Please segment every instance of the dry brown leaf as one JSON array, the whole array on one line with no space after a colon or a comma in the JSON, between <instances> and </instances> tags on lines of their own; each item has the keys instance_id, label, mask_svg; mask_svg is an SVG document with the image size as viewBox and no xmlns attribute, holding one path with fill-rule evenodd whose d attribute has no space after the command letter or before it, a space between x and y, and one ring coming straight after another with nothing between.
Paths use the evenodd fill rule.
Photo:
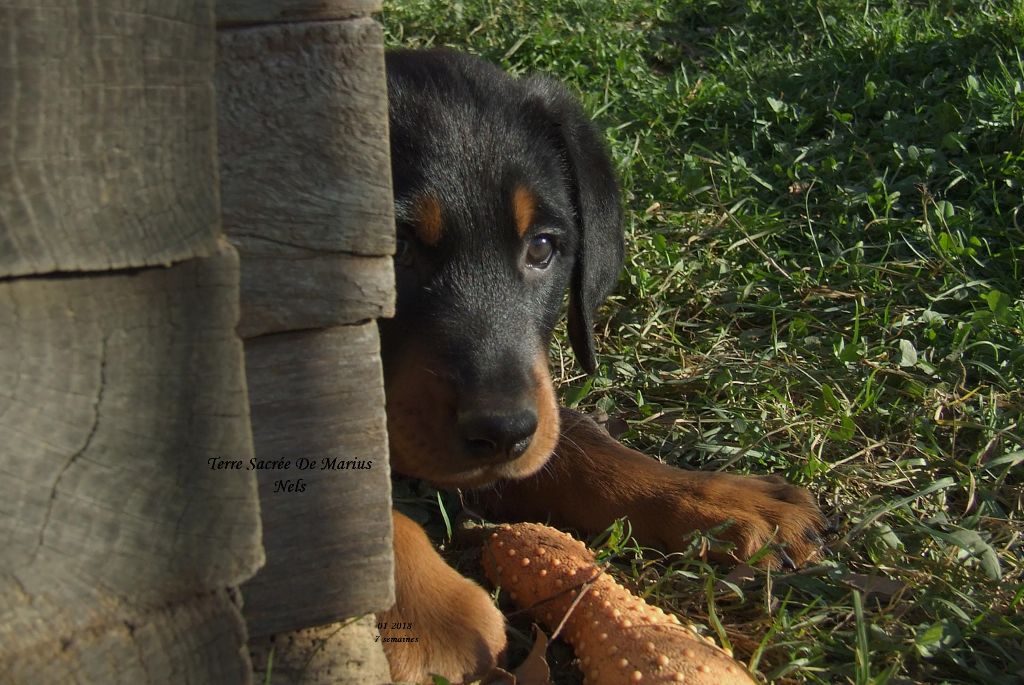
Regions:
<instances>
[{"instance_id":1,"label":"dry brown leaf","mask_svg":"<svg viewBox=\"0 0 1024 685\"><path fill-rule=\"evenodd\" d=\"M534 628L535 641L530 653L519 667L514 670L517 685L551 685L549 667L546 660L546 653L548 645L548 637L535 623Z\"/></svg>"},{"instance_id":2,"label":"dry brown leaf","mask_svg":"<svg viewBox=\"0 0 1024 685\"><path fill-rule=\"evenodd\" d=\"M859 590L864 594L864 599L873 594L879 595L882 599L888 599L900 593L907 587L905 583L887 578L883 576L861 574L857 573L846 573L841 578L842 582Z\"/></svg>"}]
</instances>

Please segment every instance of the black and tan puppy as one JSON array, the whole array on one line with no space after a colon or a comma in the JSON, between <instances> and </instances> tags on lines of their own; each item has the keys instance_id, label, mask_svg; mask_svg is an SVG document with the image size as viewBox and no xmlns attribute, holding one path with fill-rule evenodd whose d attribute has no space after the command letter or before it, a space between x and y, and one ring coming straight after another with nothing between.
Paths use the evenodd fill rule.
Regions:
<instances>
[{"instance_id":1,"label":"black and tan puppy","mask_svg":"<svg viewBox=\"0 0 1024 685\"><path fill-rule=\"evenodd\" d=\"M602 530L618 517L628 516L640 542L668 551L679 548L690 532L732 522L725 533L742 559L772 540L786 549L774 559L801 562L814 554L822 518L810 494L776 479L687 471L669 467L620 445L581 414L558 408L545 355L567 291L569 335L577 359L590 372L595 365L592 323L595 310L616 283L623 259L622 217L616 177L601 138L573 97L557 82L542 78L515 79L481 60L452 51L396 51L387 55L392 169L399 240L395 262L398 297L396 317L380 322L392 469L443 487L488 487L482 497L495 518L548 521L590 534ZM397 604L382 620L410 625L417 642L385 644L394 679L419 682L436 672L454 681L466 681L492 667L505 644L503 620L484 591L445 565L416 524L396 513L395 540Z\"/></svg>"}]
</instances>

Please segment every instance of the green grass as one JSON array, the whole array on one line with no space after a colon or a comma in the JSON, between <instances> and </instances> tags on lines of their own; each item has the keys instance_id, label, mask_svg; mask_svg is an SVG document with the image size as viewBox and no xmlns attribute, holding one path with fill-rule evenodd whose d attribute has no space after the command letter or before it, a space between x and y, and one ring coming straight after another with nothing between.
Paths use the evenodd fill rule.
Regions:
<instances>
[{"instance_id":1,"label":"green grass","mask_svg":"<svg viewBox=\"0 0 1024 685\"><path fill-rule=\"evenodd\" d=\"M780 473L812 489L838 528L821 563L796 573L760 575L732 588L715 584L729 569L708 567L693 552L659 560L620 541L606 547L622 579L654 602L713 625L765 681L781 683L1017 683L1024 680L1024 581L1022 505L1024 498L1024 198L1024 2L796 0L790 2L663 0L438 3L413 0L387 4L382 18L390 45L451 45L482 55L515 73L550 72L570 84L606 129L625 192L629 257L618 291L604 311L600 372L590 381L578 375L564 343L558 349L565 402L602 410L624 427L623 442L680 466Z\"/></svg>"}]
</instances>

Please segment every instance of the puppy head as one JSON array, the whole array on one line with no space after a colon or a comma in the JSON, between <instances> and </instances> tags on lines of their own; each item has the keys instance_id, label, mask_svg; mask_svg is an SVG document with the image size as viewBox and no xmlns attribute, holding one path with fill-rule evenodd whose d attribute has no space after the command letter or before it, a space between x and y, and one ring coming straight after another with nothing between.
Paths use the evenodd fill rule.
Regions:
<instances>
[{"instance_id":1,"label":"puppy head","mask_svg":"<svg viewBox=\"0 0 1024 685\"><path fill-rule=\"evenodd\" d=\"M532 474L544 464L558 440L558 414L545 354L567 289L570 293L569 325L572 347L585 368L595 368L591 317L616 280L622 258L621 212L612 166L593 126L561 85L542 79L515 80L494 67L467 55L441 50L387 54L392 168L398 238L395 266L398 299L395 318L380 323L393 469L446 486L470 486Z\"/></svg>"}]
</instances>

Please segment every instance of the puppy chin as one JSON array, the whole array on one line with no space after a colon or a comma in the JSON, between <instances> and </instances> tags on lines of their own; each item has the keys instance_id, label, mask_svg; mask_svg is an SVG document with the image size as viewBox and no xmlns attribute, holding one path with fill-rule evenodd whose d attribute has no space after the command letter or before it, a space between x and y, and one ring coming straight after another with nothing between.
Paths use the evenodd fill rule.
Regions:
<instances>
[{"instance_id":1,"label":"puppy chin","mask_svg":"<svg viewBox=\"0 0 1024 685\"><path fill-rule=\"evenodd\" d=\"M504 464L498 465L495 469L497 479L509 479L513 480L525 478L533 475L541 470L547 462L551 455L550 451L540 454L532 454L528 452L518 459Z\"/></svg>"},{"instance_id":2,"label":"puppy chin","mask_svg":"<svg viewBox=\"0 0 1024 685\"><path fill-rule=\"evenodd\" d=\"M491 485L500 480L525 478L538 472L547 461L547 457L541 458L527 454L518 459L508 462L464 469L435 475L425 478L436 486L444 488L454 488L473 489Z\"/></svg>"},{"instance_id":3,"label":"puppy chin","mask_svg":"<svg viewBox=\"0 0 1024 685\"><path fill-rule=\"evenodd\" d=\"M454 473L447 473L442 476L427 479L433 486L444 489L473 489L488 486L497 481L501 477L494 473L494 469L473 469Z\"/></svg>"}]
</instances>

